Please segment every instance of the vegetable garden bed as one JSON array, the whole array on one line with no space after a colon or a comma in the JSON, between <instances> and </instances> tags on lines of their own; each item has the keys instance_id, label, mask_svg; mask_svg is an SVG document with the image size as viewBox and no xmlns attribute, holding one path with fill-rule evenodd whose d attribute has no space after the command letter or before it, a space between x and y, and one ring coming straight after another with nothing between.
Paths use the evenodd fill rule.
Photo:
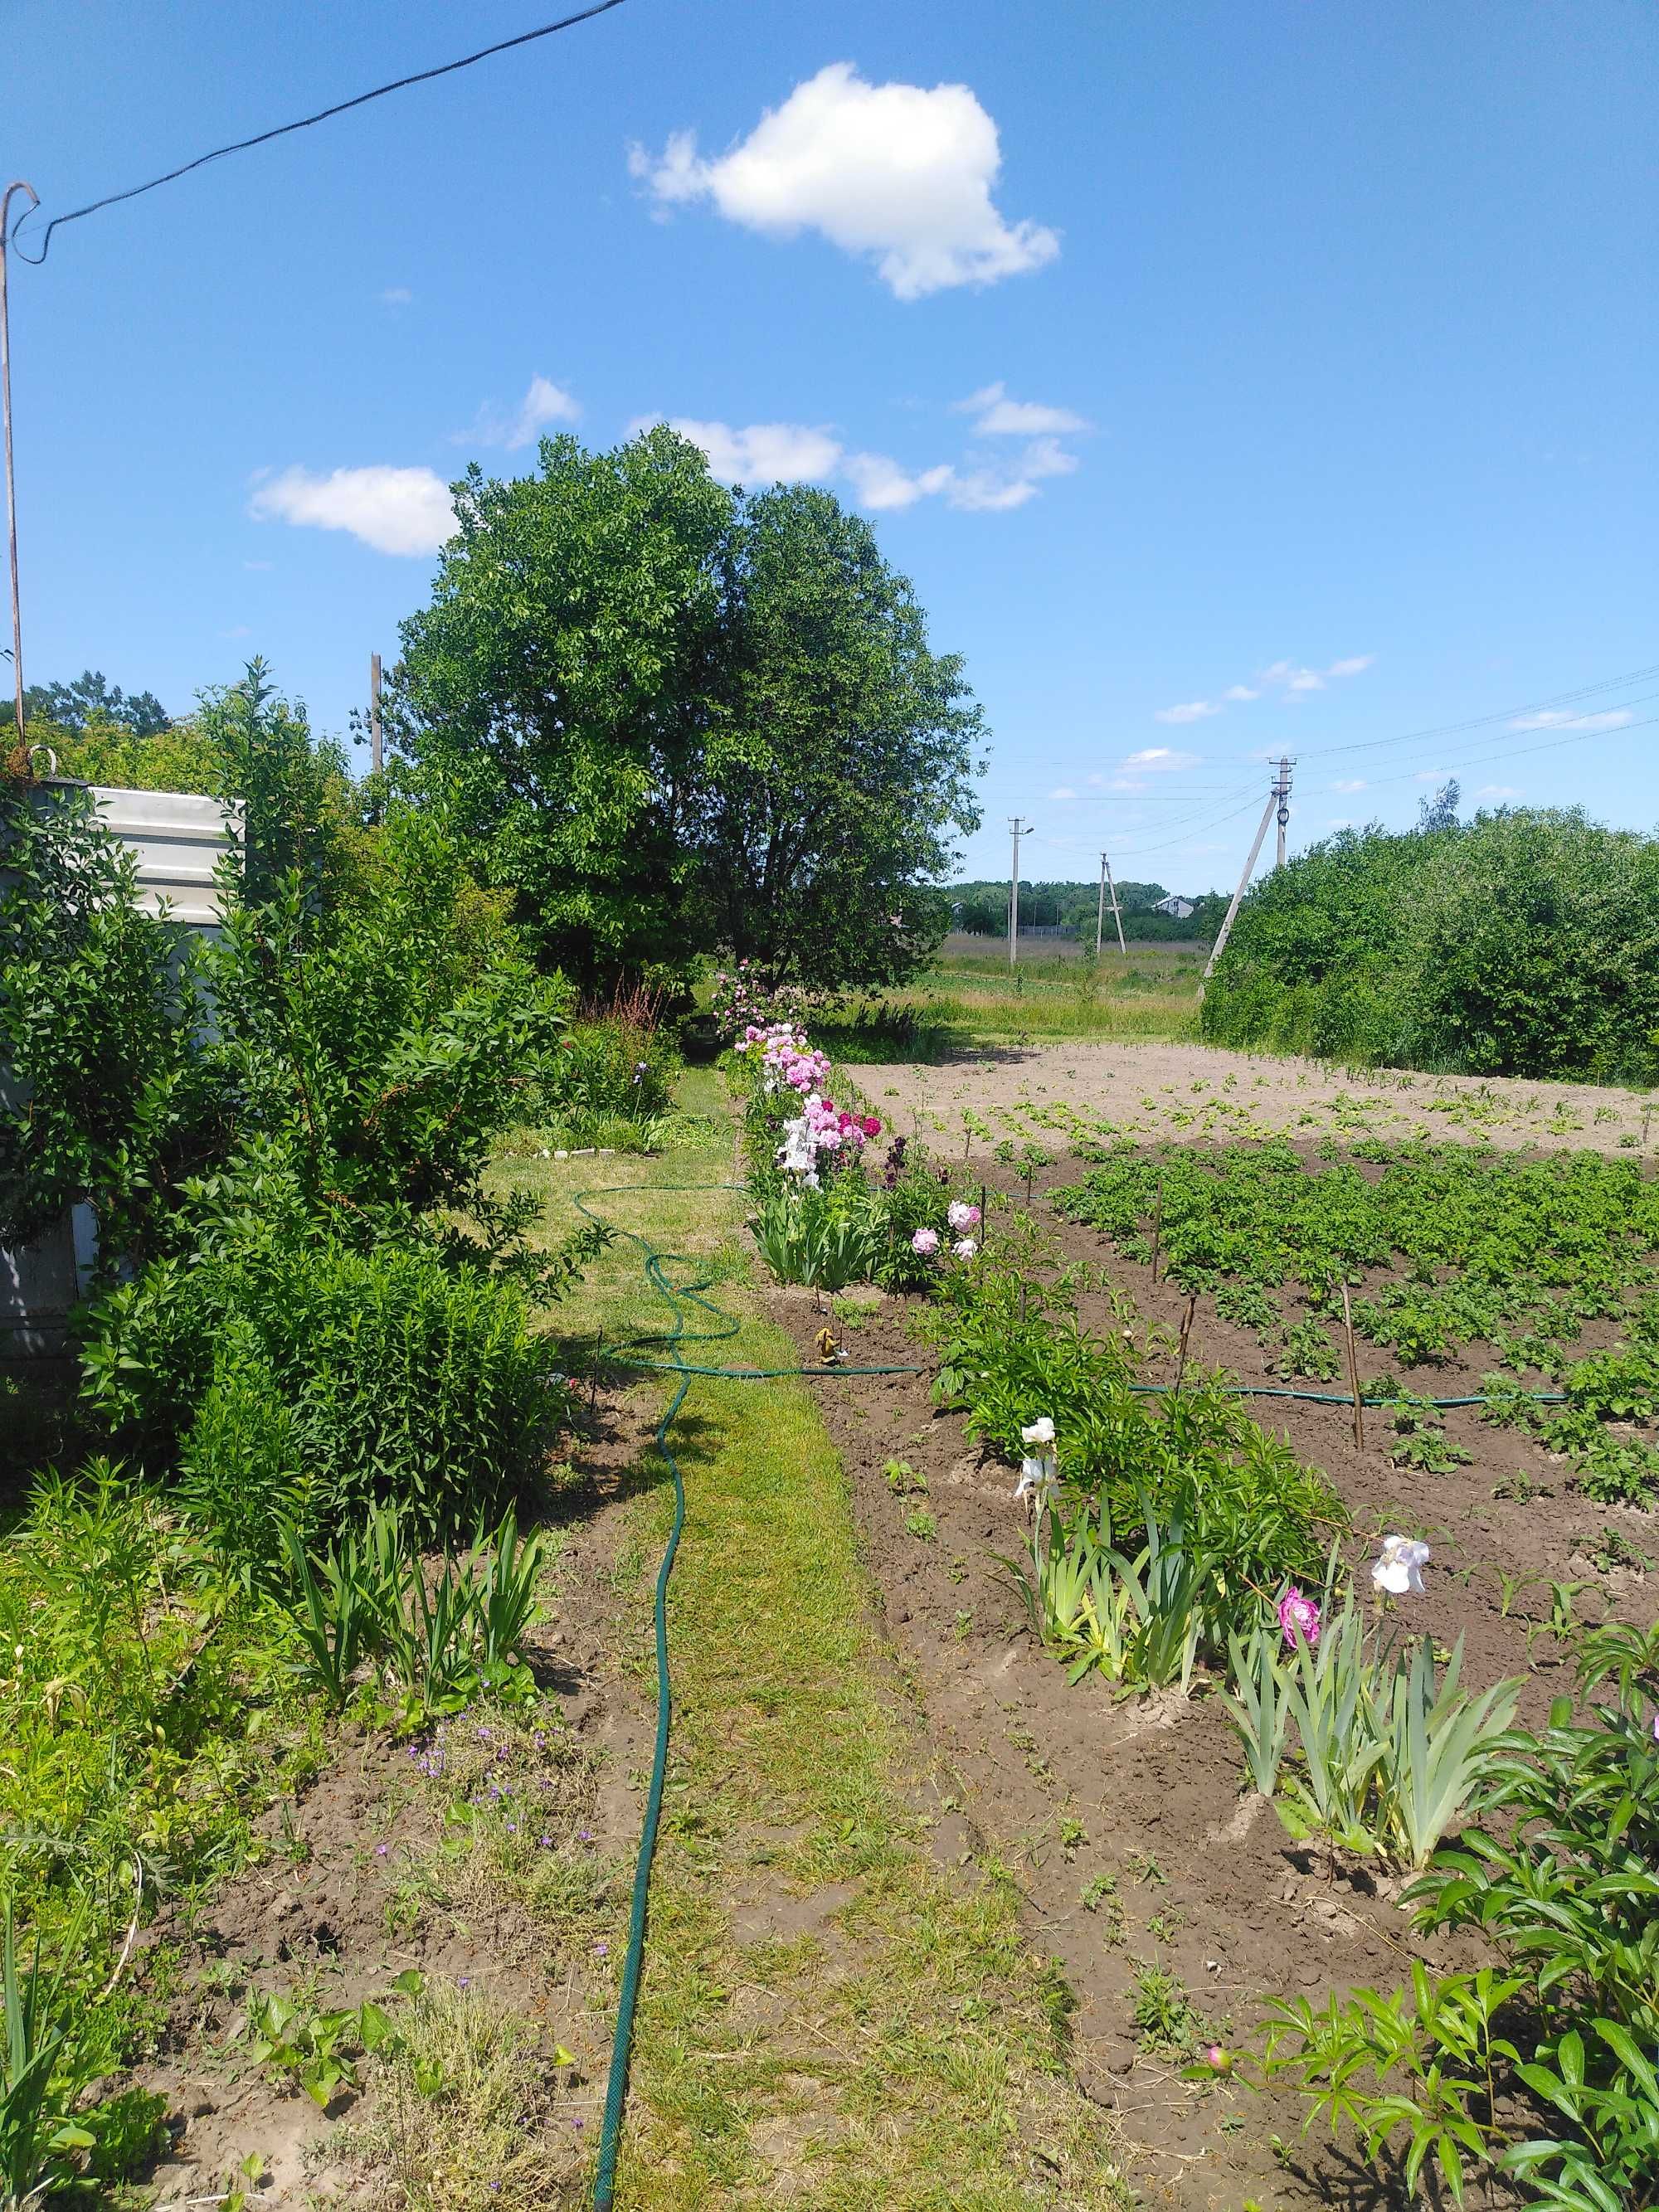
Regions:
<instances>
[{"instance_id":1,"label":"vegetable garden bed","mask_svg":"<svg viewBox=\"0 0 1659 2212\"><path fill-rule=\"evenodd\" d=\"M1076 1683L1030 1631L1009 1562L1029 1550L1029 1524L1012 1495L1019 1444L977 1445L922 1375L847 1377L822 1394L895 1640L917 1679L936 1736L935 1837L947 1858L965 1852L1023 1893L1033 1942L1059 1961L1079 2000L1073 2030L1080 2076L1146 2153L1139 2178L1150 2199L1196 2208L1411 2201L1397 2165L1379 2181L1348 2135L1300 2134L1305 2104L1281 2084L1261 2094L1203 2066L1203 2052L1252 2039L1267 2001L1407 1984L1414 1959L1442 1972L1476 1966L1486 1954L1466 1935L1419 1933L1388 1867L1291 1838L1264 1797L1243 1794L1242 1747L1214 1688L1124 1698L1097 1671ZM1322 1472L1350 1522L1343 1548L1361 1568L1383 1532L1407 1531L1429 1542L1434 1565L1408 1621L1444 1654L1463 1639L1463 1682L1475 1691L1520 1676L1520 1724L1543 1728L1553 1698L1573 1688L1568 1647L1549 1632L1570 1619L1650 1620L1659 1585L1659 1516L1585 1492L1586 1465L1547 1449L1539 1423L1564 1417L1553 1403L1515 1425L1518 1389L1577 1389L1598 1434L1648 1449L1571 1366L1631 1335L1650 1267L1643 1190L1624 1191L1621 1163L1583 1167L1564 1208L1546 1187L1522 1194L1540 1228L1532 1260L1486 1268L1490 1325L1531 1334L1543 1367L1518 1357L1508 1395L1481 1382L1511 1343L1469 1337L1407 1367L1395 1344L1362 1345L1361 1373L1417 1396L1488 1398L1439 1413L1402 1401L1368 1409L1364 1449L1356 1448L1348 1403L1244 1400L1293 1461ZM1374 1223L1385 1162L1343 1167L1349 1208L1308 1206L1304 1185L1247 1218L1231 1271L1206 1248L1203 1155L1186 1155L1165 1177L1165 1217L1177 1257L1162 1232L1156 1281L1148 1234L1158 1167L1124 1155L1093 1193L1119 1241L1055 1210L1054 1192L1086 1182L1087 1164L989 1169L988 1231L994 1249L1026 1237L1032 1294L1069 1268L1085 1333L1135 1332L1139 1385L1175 1382L1184 1322L1189 1394L1217 1370L1268 1389L1346 1393L1345 1377L1294 1374L1316 1328L1340 1346L1313 1255L1305 1283L1267 1234L1270 1218L1292 1242L1328 1213ZM876 1366L915 1359L923 1301L861 1291L831 1300L785 1286L771 1300L808 1363L823 1356L824 1326L853 1364ZM1405 1199L1443 1237L1461 1220L1458 1266L1439 1265L1443 1284L1515 1226L1511 1186L1481 1191L1467 1158ZM1386 1236L1354 1297L1387 1335L1413 1263ZM1278 1316L1240 1312L1239 1285L1279 1267ZM1276 1164L1285 1181L1336 1166L1307 1144ZM1018 1310L1007 1315L998 1358L1017 1367ZM1196 1194L1185 1214L1170 1194L1182 1176ZM1285 1333L1303 1329L1285 1376Z\"/></svg>"}]
</instances>

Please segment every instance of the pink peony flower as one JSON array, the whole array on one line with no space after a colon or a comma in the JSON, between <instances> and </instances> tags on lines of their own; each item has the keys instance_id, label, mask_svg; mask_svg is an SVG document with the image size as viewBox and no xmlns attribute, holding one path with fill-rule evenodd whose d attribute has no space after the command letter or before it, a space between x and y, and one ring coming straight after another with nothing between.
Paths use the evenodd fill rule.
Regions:
<instances>
[{"instance_id":1,"label":"pink peony flower","mask_svg":"<svg viewBox=\"0 0 1659 2212\"><path fill-rule=\"evenodd\" d=\"M930 1257L938 1252L940 1241L939 1232L930 1228L923 1227L915 1232L911 1241L913 1249L920 1255Z\"/></svg>"},{"instance_id":2,"label":"pink peony flower","mask_svg":"<svg viewBox=\"0 0 1659 2212\"><path fill-rule=\"evenodd\" d=\"M964 1237L952 1245L953 1253L957 1259L964 1262L970 1261L975 1256L978 1248L976 1241L970 1237Z\"/></svg>"},{"instance_id":3,"label":"pink peony flower","mask_svg":"<svg viewBox=\"0 0 1659 2212\"><path fill-rule=\"evenodd\" d=\"M978 1206L958 1200L951 1203L947 1211L947 1218L951 1228L958 1231L964 1231L976 1226L981 1219L981 1211Z\"/></svg>"},{"instance_id":4,"label":"pink peony flower","mask_svg":"<svg viewBox=\"0 0 1659 2212\"><path fill-rule=\"evenodd\" d=\"M1299 1639L1311 1649L1317 1645L1321 1631L1321 1616L1317 1605L1292 1584L1279 1602L1277 1610L1284 1640L1288 1649L1296 1650Z\"/></svg>"},{"instance_id":5,"label":"pink peony flower","mask_svg":"<svg viewBox=\"0 0 1659 2212\"><path fill-rule=\"evenodd\" d=\"M879 1118L873 1115L866 1115L861 1124L866 1139L874 1139L879 1135L883 1126Z\"/></svg>"},{"instance_id":6,"label":"pink peony flower","mask_svg":"<svg viewBox=\"0 0 1659 2212\"><path fill-rule=\"evenodd\" d=\"M1215 2073L1227 2074L1232 2071L1235 2062L1233 2054L1218 2044L1213 2044L1206 2050L1205 2061Z\"/></svg>"}]
</instances>

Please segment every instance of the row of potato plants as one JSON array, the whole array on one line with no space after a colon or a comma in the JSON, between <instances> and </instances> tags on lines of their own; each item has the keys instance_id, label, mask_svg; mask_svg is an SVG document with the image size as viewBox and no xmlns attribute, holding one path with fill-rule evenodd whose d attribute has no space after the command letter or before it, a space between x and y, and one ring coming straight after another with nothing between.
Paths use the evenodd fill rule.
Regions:
<instances>
[{"instance_id":1,"label":"row of potato plants","mask_svg":"<svg viewBox=\"0 0 1659 2212\"><path fill-rule=\"evenodd\" d=\"M1212 1297L1219 1317L1254 1328L1282 1376L1333 1381L1342 1364L1330 1327L1340 1316L1342 1288L1352 1285L1354 1332L1408 1368L1430 1367L1479 1342L1489 1346L1498 1365L1484 1381L1487 1418L1528 1428L1568 1461L1580 1487L1597 1502L1647 1506L1659 1492L1659 1444L1632 1430L1659 1414L1659 1183L1644 1177L1638 1163L1585 1152L1534 1159L1455 1146L1359 1144L1353 1158L1316 1167L1283 1140L1203 1151L1176 1147L1149 1154L1119 1147L1053 1197L1059 1211L1109 1236L1126 1256L1161 1265L1183 1290ZM1576 1360L1568 1350L1589 1321L1617 1320L1632 1341ZM1522 1384L1537 1377L1565 1395L1565 1411L1547 1413ZM1367 1395L1409 1407L1420 1403L1386 1376L1367 1385ZM1276 1294L1289 1284L1298 1288L1308 1311L1291 1321ZM1437 1454L1430 1443L1395 1453L1431 1466ZM1407 1419L1401 1433L1432 1432L1434 1422ZM1391 1275L1364 1294L1367 1275Z\"/></svg>"}]
</instances>

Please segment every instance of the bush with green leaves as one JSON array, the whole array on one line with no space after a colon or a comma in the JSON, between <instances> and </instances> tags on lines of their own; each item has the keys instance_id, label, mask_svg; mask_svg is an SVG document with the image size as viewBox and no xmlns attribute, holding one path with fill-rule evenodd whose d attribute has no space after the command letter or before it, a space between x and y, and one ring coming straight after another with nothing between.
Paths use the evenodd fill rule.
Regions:
<instances>
[{"instance_id":1,"label":"bush with green leaves","mask_svg":"<svg viewBox=\"0 0 1659 2212\"><path fill-rule=\"evenodd\" d=\"M1070 1528L1086 1507L1121 1551L1146 1535L1149 1513L1164 1528L1178 1521L1200 1571L1198 1597L1205 1652L1224 1656L1228 1634L1258 1620L1291 1582L1321 1582L1329 1541L1346 1526L1346 1512L1323 1475L1298 1461L1285 1438L1266 1431L1209 1376L1190 1370L1180 1391L1158 1395L1133 1389L1143 1351L1132 1327L1097 1335L1078 1321L1076 1286L1064 1280L1047 1285L993 1261L946 1272L924 1326L940 1358L937 1396L966 1412L968 1432L1016 1462L1023 1456L1022 1430L1045 1416L1054 1422L1062 1524Z\"/></svg>"},{"instance_id":2,"label":"bush with green leaves","mask_svg":"<svg viewBox=\"0 0 1659 2212\"><path fill-rule=\"evenodd\" d=\"M1460 2205L1471 2178L1507 2175L1552 2212L1632 2212L1659 2197L1659 1631L1610 1624L1576 1632L1579 1701L1559 1698L1542 1732L1513 1731L1503 1739L1486 1808L1432 1860L1407 1895L1424 1930L1467 1930L1498 1955L1498 1966L1438 1976L1416 1965L1408 1989L1280 2002L1270 2008L1264 2075L1296 2080L1310 2100L1309 2122L1352 2128L1368 2159L1397 2156L1413 2189L1426 2169Z\"/></svg>"},{"instance_id":3,"label":"bush with green leaves","mask_svg":"<svg viewBox=\"0 0 1659 2212\"><path fill-rule=\"evenodd\" d=\"M1203 1005L1202 1030L1211 1041L1403 1066L1533 1077L1647 1081L1656 1073L1659 1003L1659 842L1637 832L1604 829L1578 811L1498 808L1462 824L1438 815L1418 831L1344 830L1293 857L1249 892Z\"/></svg>"},{"instance_id":4,"label":"bush with green leaves","mask_svg":"<svg viewBox=\"0 0 1659 2212\"><path fill-rule=\"evenodd\" d=\"M85 1349L86 1399L114 1434L162 1459L177 1446L186 1497L233 1557L252 1563L270 1557L270 1516L288 1513L313 1533L346 1526L378 1503L397 1503L427 1540L459 1531L533 1486L553 1435L572 1418L569 1395L516 1287L476 1269L453 1269L433 1249L384 1245L366 1253L270 1228L199 1253L192 1264L169 1257L99 1300Z\"/></svg>"}]
</instances>

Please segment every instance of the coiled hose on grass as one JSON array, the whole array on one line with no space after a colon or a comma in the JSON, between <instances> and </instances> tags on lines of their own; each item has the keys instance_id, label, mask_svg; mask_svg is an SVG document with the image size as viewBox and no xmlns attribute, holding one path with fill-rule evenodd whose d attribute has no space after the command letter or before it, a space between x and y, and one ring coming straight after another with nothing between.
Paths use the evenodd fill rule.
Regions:
<instances>
[{"instance_id":1,"label":"coiled hose on grass","mask_svg":"<svg viewBox=\"0 0 1659 2212\"><path fill-rule=\"evenodd\" d=\"M699 1194L744 1190L744 1184L722 1182L685 1185L634 1184L599 1187L574 1194L574 1206L591 1223L640 1247L648 1286L670 1309L669 1326L630 1338L607 1355L615 1364L674 1376L678 1383L654 1430L654 1443L672 1477L674 1498L672 1522L655 1583L654 1619L657 1705L654 1748L631 1899L629 1938L623 1970L594 2186L593 2212L612 2212L616 2173L645 1935L649 1882L659 1824L672 1720L672 1692L666 1626L666 1593L684 1523L687 1502L682 1473L666 1437L695 1379L702 1376L739 1382L921 1374L924 1366L836 1364L773 1369L723 1367L686 1361L682 1346L728 1340L742 1326L705 1296L714 1280L692 1256L659 1250L640 1231L619 1227L592 1210L586 1200L600 1196ZM1349 1395L1276 1386L1210 1385L1230 1395L1352 1407ZM1427 1400L1437 1407L1466 1407L1483 1402L1479 1395ZM1127 1388L1140 1395L1167 1395L1176 1388L1174 1383L1132 1383ZM687 1325L690 1309L699 1309L714 1325L694 1330ZM643 1357L632 1349L649 1344L665 1347L667 1358ZM1537 1402L1564 1402L1565 1392L1525 1393ZM687 1280L674 1280L670 1269L692 1270ZM1385 1399L1363 1399L1364 1404L1388 1404Z\"/></svg>"}]
</instances>

